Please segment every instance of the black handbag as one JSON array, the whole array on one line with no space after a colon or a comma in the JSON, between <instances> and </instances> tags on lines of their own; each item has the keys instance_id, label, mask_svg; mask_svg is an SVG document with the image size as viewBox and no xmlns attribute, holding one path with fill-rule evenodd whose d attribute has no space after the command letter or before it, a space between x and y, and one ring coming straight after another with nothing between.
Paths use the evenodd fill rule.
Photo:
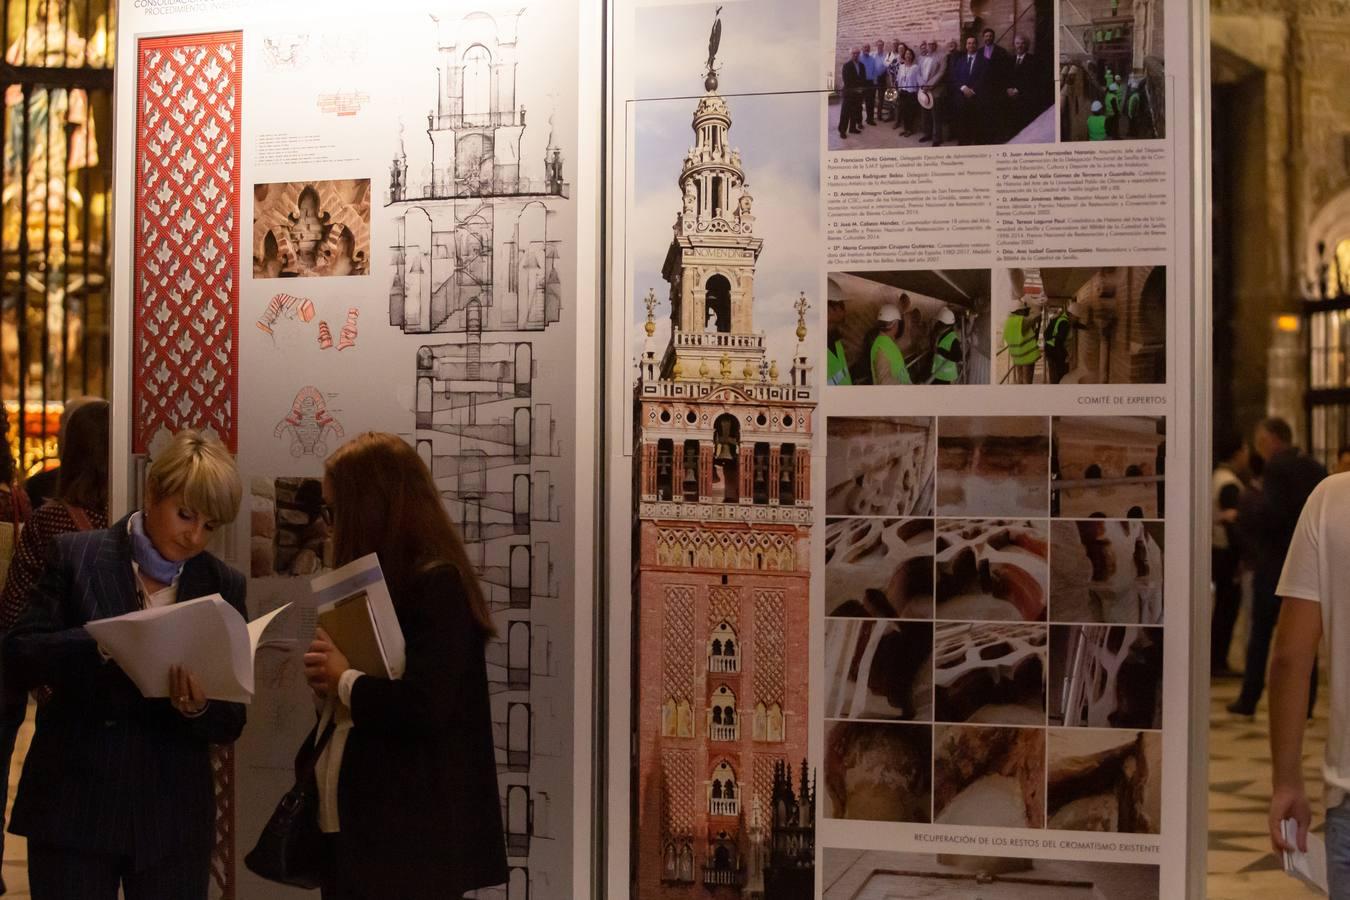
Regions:
<instances>
[{"instance_id":1,"label":"black handbag","mask_svg":"<svg viewBox=\"0 0 1350 900\"><path fill-rule=\"evenodd\" d=\"M322 839L318 821L319 791L315 769L318 760L334 731L336 723L330 722L307 756L296 762L296 784L282 797L252 849L243 859L247 868L264 879L306 889L318 888L321 882Z\"/></svg>"}]
</instances>

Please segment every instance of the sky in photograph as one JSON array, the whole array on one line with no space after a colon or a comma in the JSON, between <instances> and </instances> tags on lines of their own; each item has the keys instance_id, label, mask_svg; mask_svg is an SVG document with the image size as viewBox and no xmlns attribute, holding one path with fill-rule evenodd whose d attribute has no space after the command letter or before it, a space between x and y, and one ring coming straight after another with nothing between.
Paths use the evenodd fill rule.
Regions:
<instances>
[{"instance_id":1,"label":"sky in photograph","mask_svg":"<svg viewBox=\"0 0 1350 900\"><path fill-rule=\"evenodd\" d=\"M641 300L652 287L658 298L656 347L660 355L669 341L669 287L660 272L682 202L677 180L685 153L693 146L692 115L703 90L703 71L715 8L722 6L722 36L718 56L720 92L727 100L732 118L729 143L740 151L746 182L754 198L755 235L765 241L756 269L754 316L756 329L766 334L769 358L778 360L781 379L785 379L796 347L794 302L802 291L809 300L808 328L823 320L820 266L822 255L819 217L820 103L818 67L818 5L800 0L736 0L724 3L687 3L640 8L636 15L637 34L654 36L647 53L639 41L634 52L634 95L643 99L627 105L626 126L634 130L633 191L627 203L627 250L632 279L633 359L640 351L646 312Z\"/></svg>"}]
</instances>

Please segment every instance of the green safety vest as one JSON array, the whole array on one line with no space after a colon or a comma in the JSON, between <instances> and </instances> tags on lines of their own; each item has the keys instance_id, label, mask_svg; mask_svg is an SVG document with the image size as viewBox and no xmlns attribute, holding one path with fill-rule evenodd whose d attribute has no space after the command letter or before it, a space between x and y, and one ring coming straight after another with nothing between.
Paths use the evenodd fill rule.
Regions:
<instances>
[{"instance_id":1,"label":"green safety vest","mask_svg":"<svg viewBox=\"0 0 1350 900\"><path fill-rule=\"evenodd\" d=\"M1088 136L1090 141L1104 141L1108 139L1106 120L1105 115L1091 115L1087 118Z\"/></svg>"},{"instance_id":2,"label":"green safety vest","mask_svg":"<svg viewBox=\"0 0 1350 900\"><path fill-rule=\"evenodd\" d=\"M959 372L957 363L946 355L953 347L956 342L957 337L954 330L950 329L938 339L934 355L933 370L932 374L934 381L949 384L955 383L959 377Z\"/></svg>"},{"instance_id":3,"label":"green safety vest","mask_svg":"<svg viewBox=\"0 0 1350 900\"><path fill-rule=\"evenodd\" d=\"M1057 334L1058 336L1058 327L1061 323L1069 321L1067 315L1063 313L1059 313L1052 322L1047 330L1047 336L1045 342L1045 348L1048 351L1058 348Z\"/></svg>"},{"instance_id":4,"label":"green safety vest","mask_svg":"<svg viewBox=\"0 0 1350 900\"><path fill-rule=\"evenodd\" d=\"M1014 365L1033 365L1040 357L1035 330L1026 330L1027 316L1014 314L1009 316L1005 324L1004 338Z\"/></svg>"},{"instance_id":5,"label":"green safety vest","mask_svg":"<svg viewBox=\"0 0 1350 900\"><path fill-rule=\"evenodd\" d=\"M1120 97L1118 92L1108 92L1104 104L1106 115L1110 116L1119 114L1121 107Z\"/></svg>"},{"instance_id":6,"label":"green safety vest","mask_svg":"<svg viewBox=\"0 0 1350 900\"><path fill-rule=\"evenodd\" d=\"M870 354L874 383L881 383L881 379L877 378L877 365L876 358L879 350L890 368L891 375L898 379L900 384L912 384L903 355L894 340L883 334L878 334L871 345Z\"/></svg>"},{"instance_id":7,"label":"green safety vest","mask_svg":"<svg viewBox=\"0 0 1350 900\"><path fill-rule=\"evenodd\" d=\"M847 366L846 357L842 340L837 340L833 348L827 350L827 371L828 385L852 385L851 375Z\"/></svg>"},{"instance_id":8,"label":"green safety vest","mask_svg":"<svg viewBox=\"0 0 1350 900\"><path fill-rule=\"evenodd\" d=\"M1137 118L1141 102L1140 97L1140 93L1137 91L1129 97L1126 104L1127 116L1132 120Z\"/></svg>"}]
</instances>

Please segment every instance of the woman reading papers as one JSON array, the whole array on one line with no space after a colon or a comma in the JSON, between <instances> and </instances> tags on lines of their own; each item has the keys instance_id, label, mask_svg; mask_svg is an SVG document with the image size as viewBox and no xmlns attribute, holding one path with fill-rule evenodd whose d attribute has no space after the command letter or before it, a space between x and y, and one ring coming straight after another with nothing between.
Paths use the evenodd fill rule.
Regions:
<instances>
[{"instance_id":1,"label":"woman reading papers","mask_svg":"<svg viewBox=\"0 0 1350 900\"><path fill-rule=\"evenodd\" d=\"M305 658L306 675L314 692L327 701L324 716L337 722L316 767L319 790L319 823L326 840L322 892L323 900L440 900L506 881L507 872L490 717L484 645L495 629L462 543L450 522L429 470L411 447L393 434L366 433L343 445L327 459L323 487L325 515L333 521L334 563L340 567L370 553L377 553L406 645L403 677L393 680L355 670L339 647L320 629Z\"/></svg>"},{"instance_id":2,"label":"woman reading papers","mask_svg":"<svg viewBox=\"0 0 1350 900\"><path fill-rule=\"evenodd\" d=\"M169 698L147 699L83 628L86 622L217 593L244 615L245 577L204 550L216 529L234 520L241 500L241 482L227 449L215 439L184 430L154 459L147 476L144 507L105 529L62 535L52 543L47 567L29 596L29 605L4 642L5 675L23 687L51 686L51 697L40 706L9 829L28 838L29 876L33 900L116 900L120 886L126 900L203 900L207 896L214 816L209 744L233 742L242 731L246 714L241 704L207 700L190 669L176 665L168 672Z\"/></svg>"}]
</instances>

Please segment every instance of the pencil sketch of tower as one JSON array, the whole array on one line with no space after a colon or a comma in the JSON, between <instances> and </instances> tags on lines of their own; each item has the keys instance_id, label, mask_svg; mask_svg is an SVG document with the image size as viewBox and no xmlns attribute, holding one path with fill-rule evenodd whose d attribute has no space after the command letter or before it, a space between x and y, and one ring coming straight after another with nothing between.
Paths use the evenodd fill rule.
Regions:
<instances>
[{"instance_id":1,"label":"pencil sketch of tower","mask_svg":"<svg viewBox=\"0 0 1350 900\"><path fill-rule=\"evenodd\" d=\"M782 900L812 896L811 854L793 854L813 841L814 801L795 803L791 851L780 840L787 824L773 807L783 796L783 775L806 762L807 746L810 493L810 454L815 398L803 345L807 304L804 295L796 301L798 346L786 382L766 353L765 336L754 328L754 278L764 241L755 235L753 205L739 153L727 143L732 113L718 90L716 55L721 36L720 20L713 27L702 95L693 114L694 142L677 177L682 201L663 268L671 309L671 341L659 354L654 342L656 293L648 292L646 334L635 390L634 471L636 519L633 580L636 683L634 721L636 756L632 879L636 898L766 897ZM768 893L775 880L782 885L807 885Z\"/></svg>"},{"instance_id":2,"label":"pencil sketch of tower","mask_svg":"<svg viewBox=\"0 0 1350 900\"><path fill-rule=\"evenodd\" d=\"M570 891L571 833L570 597L572 538L565 517L572 460L557 427L573 417L566 397L539 377L543 367L576 358L569 322L564 321L563 226L571 213L562 150L554 144L551 121L543 157L525 161L526 110L516 102L520 10L503 16L474 12L457 19L431 17L437 31L436 104L427 117L427 141L410 156L403 138L392 161L386 207L394 227L389 321L406 334L427 336L416 352L414 444L431 471L482 584L498 634L487 647L488 676L509 870L505 887L476 891L478 900L525 900L566 895Z\"/></svg>"},{"instance_id":3,"label":"pencil sketch of tower","mask_svg":"<svg viewBox=\"0 0 1350 900\"><path fill-rule=\"evenodd\" d=\"M523 10L499 18L479 11L454 21L431 18L438 30L437 105L427 116L428 147L410 164L403 140L391 163L388 204L395 212L394 271L389 298L390 322L407 333L447 332L474 335L489 331L538 331L559 320L561 304L557 210L571 187L564 179L562 149L554 145L551 125L542 158L522 161L527 111L516 103L517 33Z\"/></svg>"}]
</instances>

